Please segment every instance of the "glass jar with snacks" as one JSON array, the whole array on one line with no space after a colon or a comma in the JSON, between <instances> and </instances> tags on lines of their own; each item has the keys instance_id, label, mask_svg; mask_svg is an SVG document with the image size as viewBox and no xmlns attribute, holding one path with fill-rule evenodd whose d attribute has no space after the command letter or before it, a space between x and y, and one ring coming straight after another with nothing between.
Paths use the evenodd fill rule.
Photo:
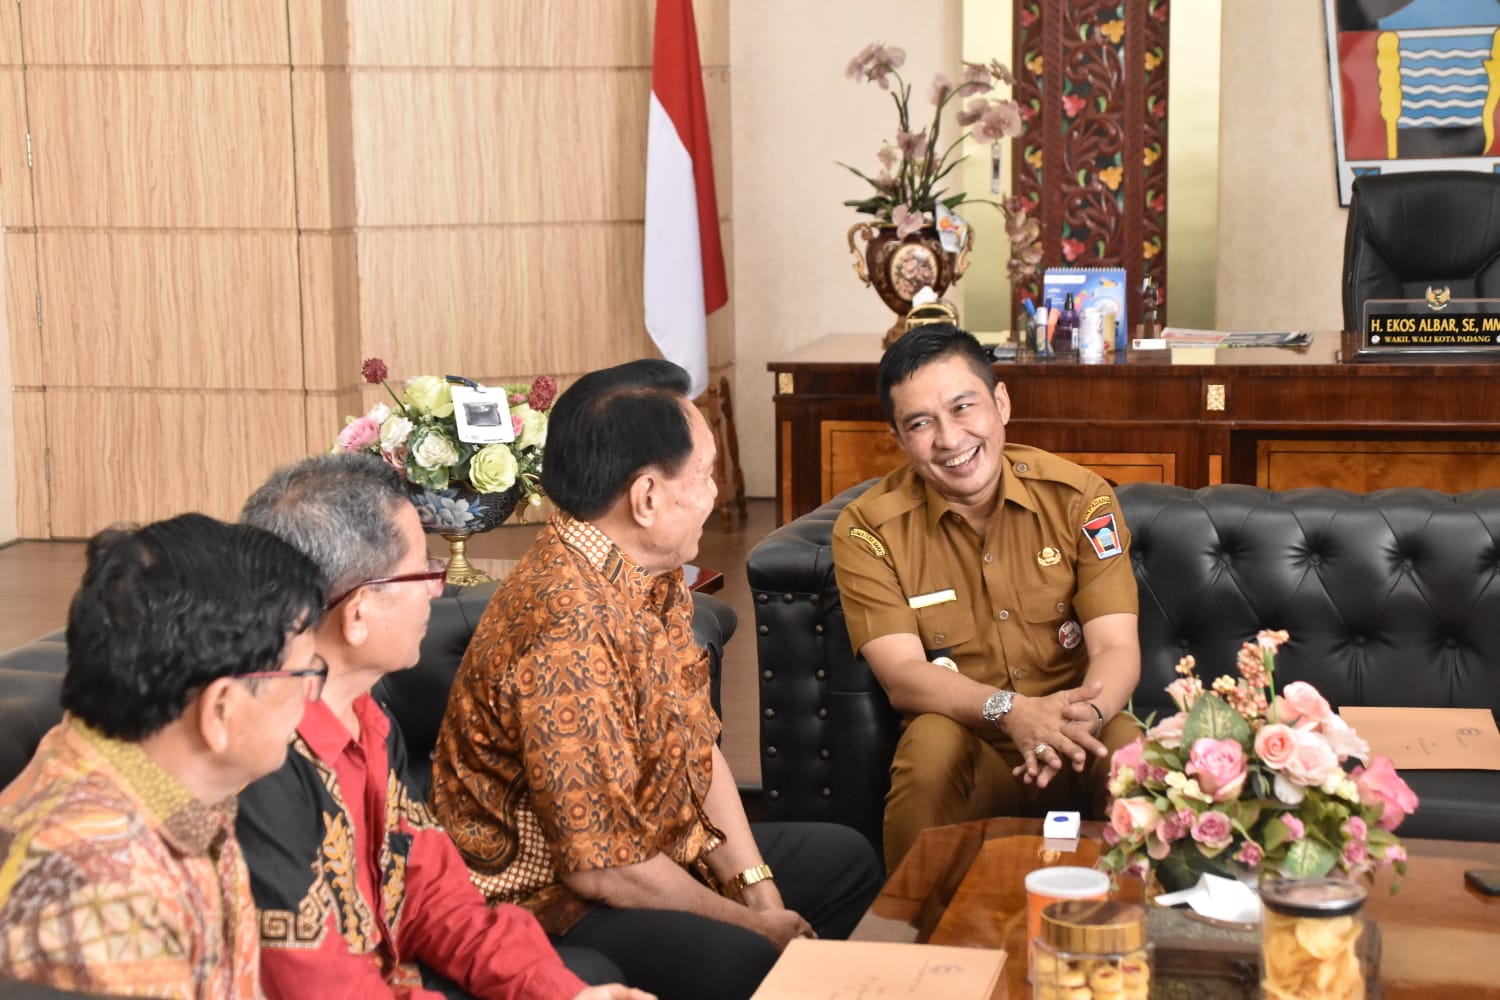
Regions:
<instances>
[{"instance_id":1,"label":"glass jar with snacks","mask_svg":"<svg viewBox=\"0 0 1500 1000\"><path fill-rule=\"evenodd\" d=\"M1105 900L1070 900L1049 904L1042 912L1041 931L1034 943L1033 965L1033 1000L1147 1000L1150 990L1152 947L1147 939L1147 914L1139 905Z\"/></svg>"},{"instance_id":2,"label":"glass jar with snacks","mask_svg":"<svg viewBox=\"0 0 1500 1000\"><path fill-rule=\"evenodd\" d=\"M1364 926L1361 910L1366 898L1366 889L1358 883L1333 878L1289 879L1275 878L1262 882L1262 984L1266 1000L1364 1000L1366 987L1358 946Z\"/></svg>"}]
</instances>

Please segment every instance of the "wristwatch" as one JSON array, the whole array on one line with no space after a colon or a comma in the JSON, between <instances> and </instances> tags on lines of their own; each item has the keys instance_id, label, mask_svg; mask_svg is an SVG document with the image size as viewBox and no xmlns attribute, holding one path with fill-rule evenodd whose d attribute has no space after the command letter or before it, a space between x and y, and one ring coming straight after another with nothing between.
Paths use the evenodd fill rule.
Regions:
<instances>
[{"instance_id":1,"label":"wristwatch","mask_svg":"<svg viewBox=\"0 0 1500 1000\"><path fill-rule=\"evenodd\" d=\"M985 701L982 711L982 717L1000 729L1002 718L1011 711L1014 693L1006 690L997 690Z\"/></svg>"}]
</instances>

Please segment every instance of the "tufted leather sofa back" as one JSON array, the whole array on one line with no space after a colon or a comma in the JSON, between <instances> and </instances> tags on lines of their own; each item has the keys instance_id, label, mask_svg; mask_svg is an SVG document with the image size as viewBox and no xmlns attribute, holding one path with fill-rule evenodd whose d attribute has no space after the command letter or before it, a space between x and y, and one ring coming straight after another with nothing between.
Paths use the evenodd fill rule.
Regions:
<instances>
[{"instance_id":1,"label":"tufted leather sofa back","mask_svg":"<svg viewBox=\"0 0 1500 1000\"><path fill-rule=\"evenodd\" d=\"M1309 680L1334 704L1500 708L1500 489L1452 496L1413 488L1360 495L1326 488L1276 492L1233 484L1194 490L1159 484L1127 484L1118 489L1140 595L1142 670L1134 705L1141 716L1170 706L1164 691L1182 654L1193 653L1206 680L1233 671L1239 646L1262 628L1286 628L1292 635L1279 660L1278 681ZM762 778L767 819L821 819L853 825L879 846L881 814L899 721L867 666L849 650L831 554L831 531L840 509L870 485L865 482L769 535L748 557L761 669ZM1465 771L1408 773L1424 804L1402 833L1456 839L1500 839L1500 773Z\"/></svg>"}]
</instances>

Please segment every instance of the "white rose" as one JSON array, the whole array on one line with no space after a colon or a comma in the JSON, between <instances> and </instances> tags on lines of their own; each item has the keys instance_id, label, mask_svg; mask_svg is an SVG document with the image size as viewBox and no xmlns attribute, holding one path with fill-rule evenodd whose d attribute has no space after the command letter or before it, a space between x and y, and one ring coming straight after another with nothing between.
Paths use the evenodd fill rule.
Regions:
<instances>
[{"instance_id":1,"label":"white rose","mask_svg":"<svg viewBox=\"0 0 1500 1000\"><path fill-rule=\"evenodd\" d=\"M411 433L413 425L409 419L398 415L392 415L382 422L380 434L381 449L388 452L393 451L400 446L404 445Z\"/></svg>"},{"instance_id":2,"label":"white rose","mask_svg":"<svg viewBox=\"0 0 1500 1000\"><path fill-rule=\"evenodd\" d=\"M389 405L382 403L378 403L365 415L378 424L383 424L389 416L391 412Z\"/></svg>"},{"instance_id":3,"label":"white rose","mask_svg":"<svg viewBox=\"0 0 1500 1000\"><path fill-rule=\"evenodd\" d=\"M411 453L418 465L427 469L435 469L446 468L458 461L459 453L453 441L444 433L433 431L421 436Z\"/></svg>"}]
</instances>

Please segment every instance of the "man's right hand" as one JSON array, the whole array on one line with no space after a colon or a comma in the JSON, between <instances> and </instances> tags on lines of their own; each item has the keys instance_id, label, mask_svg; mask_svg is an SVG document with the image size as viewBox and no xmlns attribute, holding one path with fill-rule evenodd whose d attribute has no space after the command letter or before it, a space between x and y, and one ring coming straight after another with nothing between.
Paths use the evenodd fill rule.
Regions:
<instances>
[{"instance_id":1,"label":"man's right hand","mask_svg":"<svg viewBox=\"0 0 1500 1000\"><path fill-rule=\"evenodd\" d=\"M798 937L817 937L807 921L794 911L787 909L772 909L774 910L751 911L752 915L750 925L759 933L771 940L780 952L791 940Z\"/></svg>"},{"instance_id":2,"label":"man's right hand","mask_svg":"<svg viewBox=\"0 0 1500 1000\"><path fill-rule=\"evenodd\" d=\"M577 994L574 1000L657 1000L655 995L641 990L628 987L621 984L608 984L589 987Z\"/></svg>"}]
</instances>

